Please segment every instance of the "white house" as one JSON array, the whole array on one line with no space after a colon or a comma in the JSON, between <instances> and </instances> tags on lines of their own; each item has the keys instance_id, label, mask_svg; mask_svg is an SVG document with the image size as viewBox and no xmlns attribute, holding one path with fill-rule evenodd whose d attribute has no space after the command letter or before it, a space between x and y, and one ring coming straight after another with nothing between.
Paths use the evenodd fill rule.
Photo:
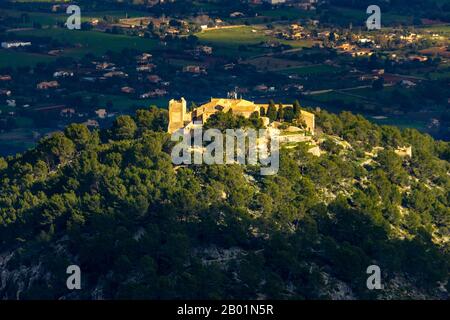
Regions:
<instances>
[{"instance_id":1,"label":"white house","mask_svg":"<svg viewBox=\"0 0 450 320\"><path fill-rule=\"evenodd\" d=\"M7 49L20 47L31 46L31 45L33 43L29 42L13 41L11 42L3 42L1 43L1 47Z\"/></svg>"},{"instance_id":2,"label":"white house","mask_svg":"<svg viewBox=\"0 0 450 320\"><path fill-rule=\"evenodd\" d=\"M286 3L286 0L267 0L265 1L273 5Z\"/></svg>"}]
</instances>

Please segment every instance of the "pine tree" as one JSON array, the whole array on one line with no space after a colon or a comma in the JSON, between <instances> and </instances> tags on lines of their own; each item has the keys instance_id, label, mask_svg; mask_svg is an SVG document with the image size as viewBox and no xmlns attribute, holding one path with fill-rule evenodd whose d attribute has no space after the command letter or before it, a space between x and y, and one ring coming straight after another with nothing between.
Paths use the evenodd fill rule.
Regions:
<instances>
[{"instance_id":1,"label":"pine tree","mask_svg":"<svg viewBox=\"0 0 450 320\"><path fill-rule=\"evenodd\" d=\"M264 108L260 108L260 116L263 117L266 115L265 110Z\"/></svg>"},{"instance_id":2,"label":"pine tree","mask_svg":"<svg viewBox=\"0 0 450 320\"><path fill-rule=\"evenodd\" d=\"M278 111L277 118L280 122L281 121L284 119L284 109L282 104L280 103L278 107Z\"/></svg>"},{"instance_id":3,"label":"pine tree","mask_svg":"<svg viewBox=\"0 0 450 320\"><path fill-rule=\"evenodd\" d=\"M270 100L269 105L266 116L272 121L275 121L277 118L277 110L275 104L273 100Z\"/></svg>"},{"instance_id":4,"label":"pine tree","mask_svg":"<svg viewBox=\"0 0 450 320\"><path fill-rule=\"evenodd\" d=\"M298 100L295 100L293 105L294 117L297 118L301 115L301 109L300 111L301 107L300 104Z\"/></svg>"}]
</instances>

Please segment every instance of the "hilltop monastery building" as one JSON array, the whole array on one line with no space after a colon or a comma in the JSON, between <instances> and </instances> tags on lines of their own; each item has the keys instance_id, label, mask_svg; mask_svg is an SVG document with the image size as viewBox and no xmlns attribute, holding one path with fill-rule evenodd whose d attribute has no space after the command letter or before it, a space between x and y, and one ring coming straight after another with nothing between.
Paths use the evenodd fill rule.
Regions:
<instances>
[{"instance_id":1,"label":"hilltop monastery building","mask_svg":"<svg viewBox=\"0 0 450 320\"><path fill-rule=\"evenodd\" d=\"M195 122L199 122L203 124L207 121L210 116L218 112L223 112L225 113L230 111L235 115L243 115L246 119L250 117L252 113L257 112L260 114L262 109L264 109L266 115L269 104L259 104L243 99L235 99L211 98L210 102L202 105L187 113L187 104L185 99L181 97L181 100L175 100L173 99L169 101L169 121L168 132L173 133L179 129L187 127ZM313 134L314 134L315 124L315 117L312 113L301 110L301 117L306 126L306 130ZM283 105L283 108L292 107L294 105Z\"/></svg>"}]
</instances>

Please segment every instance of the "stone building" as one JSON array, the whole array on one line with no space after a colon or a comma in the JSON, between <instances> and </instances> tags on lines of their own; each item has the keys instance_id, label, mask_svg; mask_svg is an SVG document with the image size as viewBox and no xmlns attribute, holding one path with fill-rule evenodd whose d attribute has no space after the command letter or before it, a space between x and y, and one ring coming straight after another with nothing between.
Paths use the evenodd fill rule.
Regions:
<instances>
[{"instance_id":1,"label":"stone building","mask_svg":"<svg viewBox=\"0 0 450 320\"><path fill-rule=\"evenodd\" d=\"M185 99L181 97L181 100L177 100L173 99L169 101L169 121L168 132L172 133L179 129L184 128L194 122L200 122L203 124L207 121L210 116L218 112L223 112L225 113L230 111L235 115L241 115L246 118L248 118L255 112L261 113L262 108L266 114L269 104L257 104L248 100L233 98L235 99L211 98L210 102L202 105L189 112L187 110L187 104ZM313 134L315 129L315 117L312 113L302 110L301 111L301 118L304 122L306 126L306 130ZM284 104L282 108L293 107L293 105Z\"/></svg>"},{"instance_id":2,"label":"stone building","mask_svg":"<svg viewBox=\"0 0 450 320\"><path fill-rule=\"evenodd\" d=\"M173 133L179 129L183 128L187 125L192 121L191 113L187 113L187 104L185 99L181 97L181 100L177 100L173 99L169 101L169 121L168 132Z\"/></svg>"},{"instance_id":3,"label":"stone building","mask_svg":"<svg viewBox=\"0 0 450 320\"><path fill-rule=\"evenodd\" d=\"M396 154L401 157L408 157L412 158L412 146L404 146L402 147L398 147L395 151Z\"/></svg>"}]
</instances>

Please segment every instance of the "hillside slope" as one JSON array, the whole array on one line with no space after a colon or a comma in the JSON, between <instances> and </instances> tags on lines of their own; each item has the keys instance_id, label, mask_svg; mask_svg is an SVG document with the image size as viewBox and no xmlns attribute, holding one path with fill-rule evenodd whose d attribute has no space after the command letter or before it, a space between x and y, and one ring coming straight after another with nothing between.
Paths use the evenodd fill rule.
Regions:
<instances>
[{"instance_id":1,"label":"hillside slope","mask_svg":"<svg viewBox=\"0 0 450 320\"><path fill-rule=\"evenodd\" d=\"M90 132L84 125L71 125L65 130L41 141L36 148L21 155L0 160L0 299L228 299L232 298L329 299L448 298L446 287L449 273L450 179L450 145L409 129L402 131L392 127L379 127L358 116L346 112L338 116L316 110L319 133L316 140L324 152L319 158L310 154L305 142L282 150L279 174L261 177L257 168L234 165L174 167L170 159L171 137L163 132L167 125L166 111L153 109L139 111L134 117L120 116L110 130ZM373 263L381 267L384 289L371 291L366 288L366 268ZM66 287L66 267L74 263L82 269L82 290L69 291ZM413 146L413 158L402 158L394 152L395 147L407 145Z\"/></svg>"}]
</instances>

